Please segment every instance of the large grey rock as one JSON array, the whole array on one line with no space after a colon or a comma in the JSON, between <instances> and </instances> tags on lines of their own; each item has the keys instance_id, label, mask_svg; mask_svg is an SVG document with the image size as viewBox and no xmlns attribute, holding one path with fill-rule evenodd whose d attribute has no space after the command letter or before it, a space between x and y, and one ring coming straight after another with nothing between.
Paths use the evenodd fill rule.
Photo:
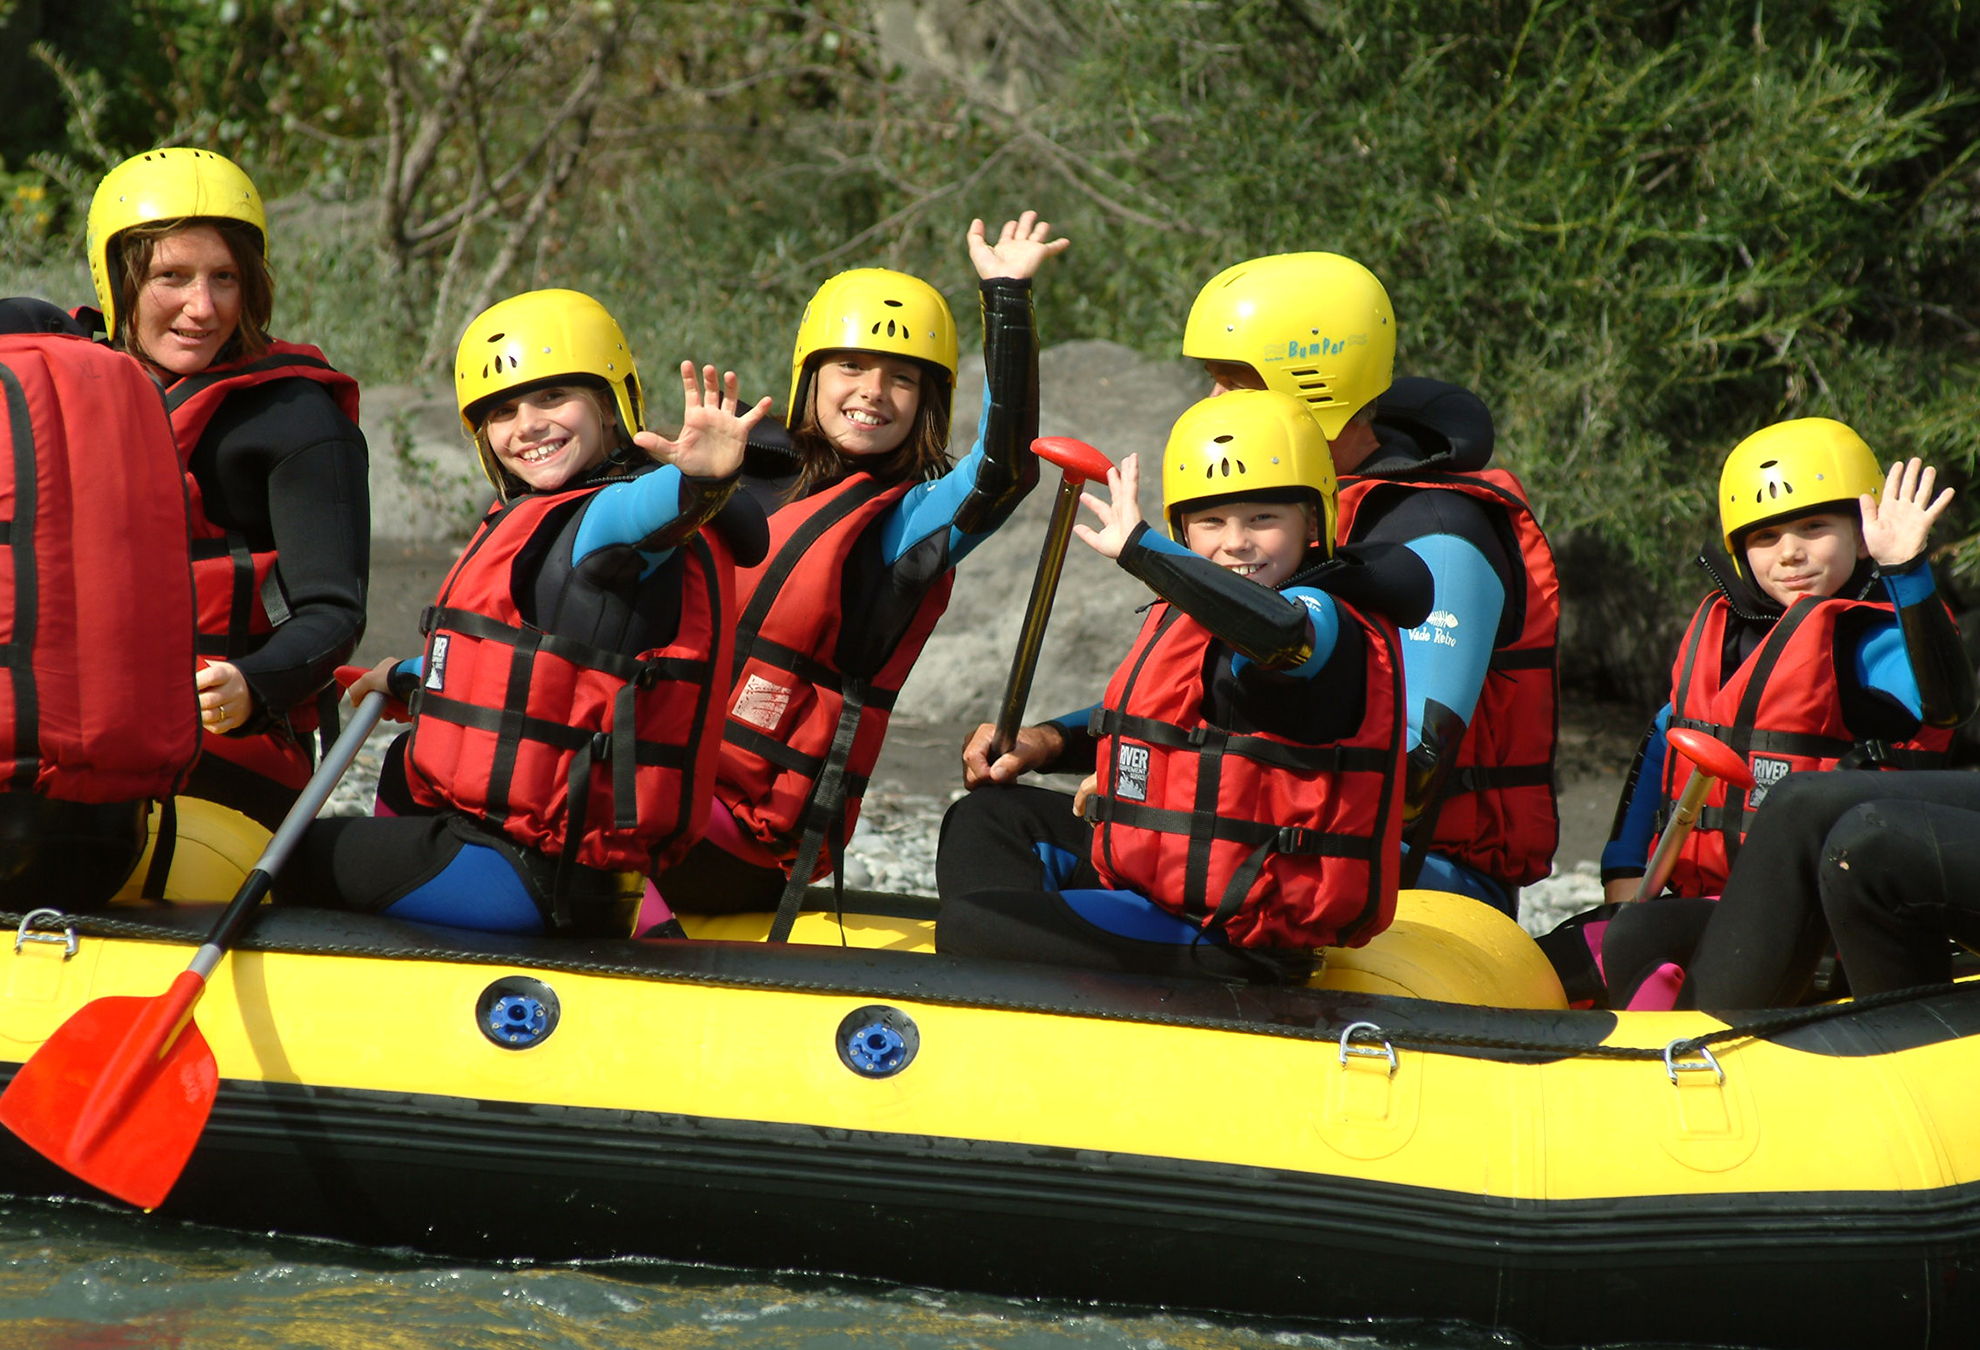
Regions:
<instances>
[{"instance_id":1,"label":"large grey rock","mask_svg":"<svg viewBox=\"0 0 1980 1350\"><path fill-rule=\"evenodd\" d=\"M493 495L478 464L472 443L465 436L452 393L402 385L367 384L362 391L360 422L369 447L372 530L374 541L454 542L464 540Z\"/></svg>"},{"instance_id":2,"label":"large grey rock","mask_svg":"<svg viewBox=\"0 0 1980 1350\"><path fill-rule=\"evenodd\" d=\"M968 556L959 567L951 605L911 673L897 706L905 715L939 721L996 719L1060 476L1058 470L1046 465L1039 486L1000 530ZM1051 347L1041 355L1040 432L1077 437L1096 446L1115 462L1135 452L1153 469L1175 417L1208 391L1208 382L1194 362L1146 359L1123 345L1102 341L1078 341ZM1149 590L1076 539L1068 554L1029 701L1027 720L1034 721L1094 703L1141 622L1136 610L1152 598ZM953 448L966 453L979 417L982 379L980 356L965 360L958 391ZM1142 480L1141 505L1152 518L1159 505L1160 483L1152 471Z\"/></svg>"}]
</instances>

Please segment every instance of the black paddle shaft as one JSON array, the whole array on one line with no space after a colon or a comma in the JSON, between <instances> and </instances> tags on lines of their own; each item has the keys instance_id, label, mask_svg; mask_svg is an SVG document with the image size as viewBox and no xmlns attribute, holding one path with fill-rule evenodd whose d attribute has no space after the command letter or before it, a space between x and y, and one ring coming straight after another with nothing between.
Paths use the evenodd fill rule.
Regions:
<instances>
[{"instance_id":1,"label":"black paddle shaft","mask_svg":"<svg viewBox=\"0 0 1980 1350\"><path fill-rule=\"evenodd\" d=\"M1062 572L1084 482L1069 472L1063 478L1054 504L987 761L993 763L1014 746L1028 698L1060 576Z\"/></svg>"},{"instance_id":2,"label":"black paddle shaft","mask_svg":"<svg viewBox=\"0 0 1980 1350\"><path fill-rule=\"evenodd\" d=\"M190 966L203 980L209 977L229 945L239 937L305 830L313 822L383 712L385 692L374 691L366 696L290 809L225 911L221 914Z\"/></svg>"}]
</instances>

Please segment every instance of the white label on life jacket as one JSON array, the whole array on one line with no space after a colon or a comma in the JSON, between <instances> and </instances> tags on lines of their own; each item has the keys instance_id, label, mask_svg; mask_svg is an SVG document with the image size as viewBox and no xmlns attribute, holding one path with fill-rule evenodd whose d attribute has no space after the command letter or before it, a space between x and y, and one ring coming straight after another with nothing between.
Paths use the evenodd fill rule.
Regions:
<instances>
[{"instance_id":1,"label":"white label on life jacket","mask_svg":"<svg viewBox=\"0 0 1980 1350\"><path fill-rule=\"evenodd\" d=\"M1755 782L1755 788L1749 795L1747 804L1749 808L1756 809L1764 802L1770 789L1788 776L1792 765L1787 761L1755 755L1751 759L1751 769Z\"/></svg>"},{"instance_id":2,"label":"white label on life jacket","mask_svg":"<svg viewBox=\"0 0 1980 1350\"><path fill-rule=\"evenodd\" d=\"M1150 752L1147 747L1124 742L1119 745L1118 768L1114 796L1120 799L1141 802L1147 802Z\"/></svg>"},{"instance_id":3,"label":"white label on life jacket","mask_svg":"<svg viewBox=\"0 0 1980 1350\"><path fill-rule=\"evenodd\" d=\"M444 686L445 668L450 638L448 634L442 633L434 636L431 654L426 664L426 671L423 683L425 688L438 691Z\"/></svg>"},{"instance_id":4,"label":"white label on life jacket","mask_svg":"<svg viewBox=\"0 0 1980 1350\"><path fill-rule=\"evenodd\" d=\"M757 727L767 732L774 733L791 701L793 691L753 674L746 679L731 708L731 715L740 721Z\"/></svg>"}]
</instances>

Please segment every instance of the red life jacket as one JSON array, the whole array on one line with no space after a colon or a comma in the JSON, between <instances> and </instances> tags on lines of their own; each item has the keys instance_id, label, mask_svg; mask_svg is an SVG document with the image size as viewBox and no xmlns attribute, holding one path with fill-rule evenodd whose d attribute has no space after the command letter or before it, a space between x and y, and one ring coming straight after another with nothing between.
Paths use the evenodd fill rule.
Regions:
<instances>
[{"instance_id":1,"label":"red life jacket","mask_svg":"<svg viewBox=\"0 0 1980 1350\"><path fill-rule=\"evenodd\" d=\"M1524 578L1522 594L1505 597L1512 623L1502 617L1499 633L1512 635L1495 645L1479 698L1459 747L1458 758L1436 809L1431 849L1514 888L1548 876L1559 838L1559 814L1553 772L1558 732L1559 690L1557 640L1560 613L1559 582L1552 552L1517 477L1501 469L1483 469L1464 473L1427 472L1407 478L1343 477L1338 496L1338 540L1350 543L1357 508L1373 493L1386 487L1460 492L1485 504L1494 517L1507 522Z\"/></svg>"},{"instance_id":2,"label":"red life jacket","mask_svg":"<svg viewBox=\"0 0 1980 1350\"><path fill-rule=\"evenodd\" d=\"M5 788L73 802L105 803L167 798L181 788L200 750L199 716L194 686L193 587L186 561L186 507L166 417L155 386L137 361L77 336L0 336L0 452L0 516L5 519L5 679L0 689L0 739L10 774Z\"/></svg>"},{"instance_id":3,"label":"red life jacket","mask_svg":"<svg viewBox=\"0 0 1980 1350\"><path fill-rule=\"evenodd\" d=\"M743 828L805 882L824 874L852 831L869 776L878 758L895 698L950 597L953 570L933 581L878 671L856 672L842 669L837 653L844 614L843 581L847 560L867 528L904 497L912 484L886 485L863 472L779 509L770 516L770 546L763 564L738 572L742 611L735 648L735 671L715 792Z\"/></svg>"},{"instance_id":4,"label":"red life jacket","mask_svg":"<svg viewBox=\"0 0 1980 1350\"><path fill-rule=\"evenodd\" d=\"M1113 675L1091 728L1100 738L1092 861L1106 886L1129 888L1206 929L1220 929L1238 947L1360 946L1390 925L1397 895L1404 779L1405 708L1398 637L1394 625L1339 608L1362 628L1367 652L1365 714L1353 738L1318 746L1266 733L1236 734L1214 727L1205 719L1205 666L1213 638L1201 624L1171 605L1157 604L1131 650Z\"/></svg>"},{"instance_id":5,"label":"red life jacket","mask_svg":"<svg viewBox=\"0 0 1980 1350\"><path fill-rule=\"evenodd\" d=\"M183 467L192 525L194 579L199 599L199 654L230 662L251 651L290 615L277 570L276 550L252 551L245 537L214 524L204 510L202 489L190 471L192 457L208 425L223 403L238 390L279 380L303 378L324 386L345 416L355 423L359 414L359 390L354 379L332 368L317 347L277 341L255 361L220 366L175 380L164 393ZM299 724L314 725L314 710L304 704Z\"/></svg>"},{"instance_id":6,"label":"red life jacket","mask_svg":"<svg viewBox=\"0 0 1980 1350\"><path fill-rule=\"evenodd\" d=\"M1874 766L1912 768L1940 767L1953 733L1924 727L1912 739L1892 745L1858 738L1845 723L1835 671L1837 622L1850 611L1865 608L1893 614L1889 603L1807 598L1791 606L1747 659L1731 673L1721 670L1729 602L1716 592L1700 604L1673 667L1672 727L1693 727L1723 741L1748 761L1757 785L1753 793L1715 781L1692 831L1682 843L1668 884L1678 895L1719 895L1740 844L1768 790L1793 772ZM1664 813L1669 813L1689 776L1689 765L1667 751L1663 777Z\"/></svg>"},{"instance_id":7,"label":"red life jacket","mask_svg":"<svg viewBox=\"0 0 1980 1350\"><path fill-rule=\"evenodd\" d=\"M513 596L515 563L548 516L600 487L585 488L522 498L491 511L450 572L423 624L429 636L406 761L408 782L417 801L480 818L520 845L580 866L607 871L641 871L672 864L700 836L712 785L731 654L733 567L727 546L713 530L703 530L681 546L679 627L668 645L629 654L546 632L525 622Z\"/></svg>"}]
</instances>

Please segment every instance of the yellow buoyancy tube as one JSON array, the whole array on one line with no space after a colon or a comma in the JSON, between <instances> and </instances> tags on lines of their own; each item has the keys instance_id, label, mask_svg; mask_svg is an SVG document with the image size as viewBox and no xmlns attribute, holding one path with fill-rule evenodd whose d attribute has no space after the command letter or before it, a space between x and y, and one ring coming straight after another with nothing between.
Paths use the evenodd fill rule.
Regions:
<instances>
[{"instance_id":1,"label":"yellow buoyancy tube","mask_svg":"<svg viewBox=\"0 0 1980 1350\"><path fill-rule=\"evenodd\" d=\"M1565 1010L1567 1001L1552 966L1529 936L1508 916L1471 898L1429 890L1401 891L1393 924L1361 948L1327 950L1325 965L1311 983L1320 988L1504 1008ZM807 911L800 915L790 941L805 944L910 951L934 951L934 919L878 916L858 912L859 897L849 894L842 924L831 912ZM771 917L767 912L715 916L680 915L690 936L703 940L762 941Z\"/></svg>"},{"instance_id":2,"label":"yellow buoyancy tube","mask_svg":"<svg viewBox=\"0 0 1980 1350\"><path fill-rule=\"evenodd\" d=\"M154 803L149 820L150 840L133 873L113 899L119 903L161 899L178 902L228 900L236 893L271 838L269 830L237 812L213 802L195 798L175 798L176 837L162 894L143 895L158 843L161 809Z\"/></svg>"}]
</instances>

